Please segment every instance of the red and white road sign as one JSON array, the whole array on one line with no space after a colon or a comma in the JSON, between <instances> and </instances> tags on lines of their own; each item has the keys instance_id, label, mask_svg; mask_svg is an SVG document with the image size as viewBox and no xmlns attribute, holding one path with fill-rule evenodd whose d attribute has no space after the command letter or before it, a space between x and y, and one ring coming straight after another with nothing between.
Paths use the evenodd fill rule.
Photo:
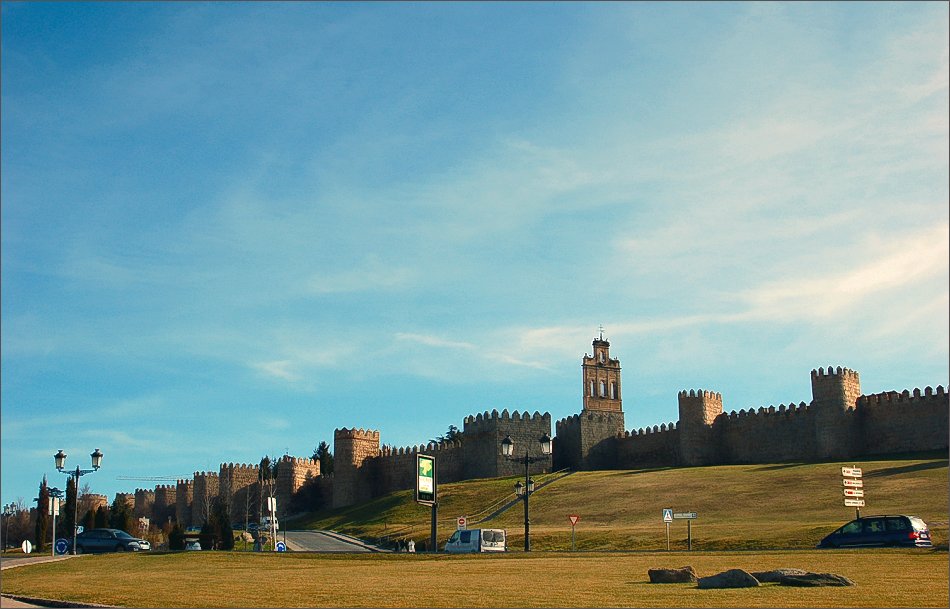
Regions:
<instances>
[{"instance_id":1,"label":"red and white road sign","mask_svg":"<svg viewBox=\"0 0 950 609\"><path fill-rule=\"evenodd\" d=\"M860 489L843 488L844 496L849 497L864 497L864 491Z\"/></svg>"},{"instance_id":2,"label":"red and white road sign","mask_svg":"<svg viewBox=\"0 0 950 609\"><path fill-rule=\"evenodd\" d=\"M569 518L572 525L573 527L580 519L581 518L577 515L570 515Z\"/></svg>"},{"instance_id":3,"label":"red and white road sign","mask_svg":"<svg viewBox=\"0 0 950 609\"><path fill-rule=\"evenodd\" d=\"M842 467L841 470L842 476L849 477L858 478L862 477L862 469L854 467Z\"/></svg>"},{"instance_id":4,"label":"red and white road sign","mask_svg":"<svg viewBox=\"0 0 950 609\"><path fill-rule=\"evenodd\" d=\"M843 504L847 507L864 507L866 502L862 499L859 499L855 498L856 499L845 499Z\"/></svg>"},{"instance_id":5,"label":"red and white road sign","mask_svg":"<svg viewBox=\"0 0 950 609\"><path fill-rule=\"evenodd\" d=\"M467 523L467 519L463 516L464 517L459 517L457 520L457 526L459 530L463 530L466 529Z\"/></svg>"},{"instance_id":6,"label":"red and white road sign","mask_svg":"<svg viewBox=\"0 0 950 609\"><path fill-rule=\"evenodd\" d=\"M842 480L843 486L847 487L856 488L863 488L863 481L860 479L850 479L846 478Z\"/></svg>"}]
</instances>

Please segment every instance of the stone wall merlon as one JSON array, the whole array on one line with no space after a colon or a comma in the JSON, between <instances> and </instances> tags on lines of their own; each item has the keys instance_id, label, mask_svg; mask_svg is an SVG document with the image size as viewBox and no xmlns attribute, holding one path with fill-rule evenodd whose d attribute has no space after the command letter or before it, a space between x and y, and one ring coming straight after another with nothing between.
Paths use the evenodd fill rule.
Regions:
<instances>
[{"instance_id":1,"label":"stone wall merlon","mask_svg":"<svg viewBox=\"0 0 950 609\"><path fill-rule=\"evenodd\" d=\"M839 366L836 369L829 365L826 373L824 369L820 367L816 370L812 369L811 374L812 378L827 376L843 376L858 377L858 373L853 370Z\"/></svg>"},{"instance_id":2,"label":"stone wall merlon","mask_svg":"<svg viewBox=\"0 0 950 609\"><path fill-rule=\"evenodd\" d=\"M892 404L897 404L913 402L919 400L930 400L934 398L938 398L945 395L945 391L943 386L938 385L935 392L931 386L926 387L922 392L920 388L915 388L912 393L906 389L899 393L895 391L885 392L877 394L863 395L858 398L858 406L865 406L876 405L885 403Z\"/></svg>"},{"instance_id":3,"label":"stone wall merlon","mask_svg":"<svg viewBox=\"0 0 950 609\"><path fill-rule=\"evenodd\" d=\"M682 398L689 397L697 397L714 398L721 401L722 397L721 393L699 389L695 390L691 389L687 391L682 389L678 394L678 397Z\"/></svg>"}]
</instances>

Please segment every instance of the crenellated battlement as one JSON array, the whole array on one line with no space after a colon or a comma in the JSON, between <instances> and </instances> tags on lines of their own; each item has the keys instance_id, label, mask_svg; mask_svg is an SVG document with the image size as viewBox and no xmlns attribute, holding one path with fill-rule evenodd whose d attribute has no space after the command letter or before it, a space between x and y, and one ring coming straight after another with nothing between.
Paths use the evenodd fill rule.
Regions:
<instances>
[{"instance_id":1,"label":"crenellated battlement","mask_svg":"<svg viewBox=\"0 0 950 609\"><path fill-rule=\"evenodd\" d=\"M461 442L430 442L424 445L401 447L394 447L385 445L381 448L380 457L386 457L410 455L421 453L431 453L458 449L462 446Z\"/></svg>"},{"instance_id":2,"label":"crenellated battlement","mask_svg":"<svg viewBox=\"0 0 950 609\"><path fill-rule=\"evenodd\" d=\"M866 408L878 406L900 406L910 404L924 400L928 400L939 399L945 396L945 390L943 386L938 385L935 391L930 385L923 390L916 388L912 392L906 389L901 392L894 391L868 395L863 395L858 398L857 404L858 408Z\"/></svg>"},{"instance_id":3,"label":"crenellated battlement","mask_svg":"<svg viewBox=\"0 0 950 609\"><path fill-rule=\"evenodd\" d=\"M183 485L188 486L192 486L193 484L193 480L180 479L176 481L179 488Z\"/></svg>"},{"instance_id":4,"label":"crenellated battlement","mask_svg":"<svg viewBox=\"0 0 950 609\"><path fill-rule=\"evenodd\" d=\"M359 440L378 441L380 437L380 432L377 430L350 428L352 429L343 428L334 430L334 439L346 439Z\"/></svg>"},{"instance_id":5,"label":"crenellated battlement","mask_svg":"<svg viewBox=\"0 0 950 609\"><path fill-rule=\"evenodd\" d=\"M676 431L679 426L675 423L671 422L669 423L665 423L658 426L647 427L632 431L624 431L622 437L627 438L657 434Z\"/></svg>"},{"instance_id":6,"label":"crenellated battlement","mask_svg":"<svg viewBox=\"0 0 950 609\"><path fill-rule=\"evenodd\" d=\"M801 402L797 405L790 401L788 406L781 404L777 407L771 405L768 407L750 408L746 410L741 409L738 411L730 411L726 416L730 419L735 419L750 416L764 416L779 415L788 416L808 413L809 407L805 402Z\"/></svg>"},{"instance_id":7,"label":"crenellated battlement","mask_svg":"<svg viewBox=\"0 0 950 609\"><path fill-rule=\"evenodd\" d=\"M820 367L816 370L814 368L811 372L812 379L818 379L824 377L834 377L849 378L855 380L859 380L859 374L853 370L839 366L835 368L828 366L827 371Z\"/></svg>"},{"instance_id":8,"label":"crenellated battlement","mask_svg":"<svg viewBox=\"0 0 950 609\"><path fill-rule=\"evenodd\" d=\"M690 389L689 391L681 390L678 394L678 398L701 398L722 401L722 397L721 393L704 390L700 389L696 390Z\"/></svg>"},{"instance_id":9,"label":"crenellated battlement","mask_svg":"<svg viewBox=\"0 0 950 609\"><path fill-rule=\"evenodd\" d=\"M199 472L195 471L194 474L194 479L211 478L215 478L215 479L219 477L219 473L211 471L205 472Z\"/></svg>"},{"instance_id":10,"label":"crenellated battlement","mask_svg":"<svg viewBox=\"0 0 950 609\"><path fill-rule=\"evenodd\" d=\"M283 455L280 461L282 463L286 463L291 464L296 466L309 467L317 465L319 462L316 460L310 458L300 457L295 457L288 455Z\"/></svg>"}]
</instances>

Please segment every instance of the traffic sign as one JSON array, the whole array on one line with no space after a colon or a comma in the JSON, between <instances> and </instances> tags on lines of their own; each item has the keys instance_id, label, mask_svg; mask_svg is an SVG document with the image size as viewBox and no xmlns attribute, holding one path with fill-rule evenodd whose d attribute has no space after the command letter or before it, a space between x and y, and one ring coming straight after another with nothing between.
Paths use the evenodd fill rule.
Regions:
<instances>
[{"instance_id":1,"label":"traffic sign","mask_svg":"<svg viewBox=\"0 0 950 609\"><path fill-rule=\"evenodd\" d=\"M666 522L672 522L673 518L673 510L671 509L664 509L662 510L663 516L663 521Z\"/></svg>"},{"instance_id":2,"label":"traffic sign","mask_svg":"<svg viewBox=\"0 0 950 609\"><path fill-rule=\"evenodd\" d=\"M579 521L580 517L577 515L570 515L569 518L572 525L573 527Z\"/></svg>"},{"instance_id":3,"label":"traffic sign","mask_svg":"<svg viewBox=\"0 0 950 609\"><path fill-rule=\"evenodd\" d=\"M847 498L843 500L846 507L864 507L866 502L862 499L851 499Z\"/></svg>"},{"instance_id":4,"label":"traffic sign","mask_svg":"<svg viewBox=\"0 0 950 609\"><path fill-rule=\"evenodd\" d=\"M285 552L286 550L286 545L282 542L277 542L276 547L276 551L279 552Z\"/></svg>"},{"instance_id":5,"label":"traffic sign","mask_svg":"<svg viewBox=\"0 0 950 609\"><path fill-rule=\"evenodd\" d=\"M674 519L697 519L697 512L683 512L681 513L674 513L673 516Z\"/></svg>"},{"instance_id":6,"label":"traffic sign","mask_svg":"<svg viewBox=\"0 0 950 609\"><path fill-rule=\"evenodd\" d=\"M457 518L457 526L458 530L463 530L467 528L467 520L465 516L464 516Z\"/></svg>"},{"instance_id":7,"label":"traffic sign","mask_svg":"<svg viewBox=\"0 0 950 609\"><path fill-rule=\"evenodd\" d=\"M55 545L55 550L57 554L61 555L65 555L67 552L69 547L69 543L67 539L61 538L56 540Z\"/></svg>"},{"instance_id":8,"label":"traffic sign","mask_svg":"<svg viewBox=\"0 0 950 609\"><path fill-rule=\"evenodd\" d=\"M21 548L24 554L30 554L32 551L32 543L28 540L24 540L21 545Z\"/></svg>"},{"instance_id":9,"label":"traffic sign","mask_svg":"<svg viewBox=\"0 0 950 609\"><path fill-rule=\"evenodd\" d=\"M77 534L80 534L84 532L84 526L80 525L78 525L77 524L76 529Z\"/></svg>"},{"instance_id":10,"label":"traffic sign","mask_svg":"<svg viewBox=\"0 0 950 609\"><path fill-rule=\"evenodd\" d=\"M842 476L857 478L862 477L862 469L854 467L842 467L841 470Z\"/></svg>"},{"instance_id":11,"label":"traffic sign","mask_svg":"<svg viewBox=\"0 0 950 609\"><path fill-rule=\"evenodd\" d=\"M842 480L843 486L847 487L856 488L863 488L863 481L860 479L850 479L846 478Z\"/></svg>"},{"instance_id":12,"label":"traffic sign","mask_svg":"<svg viewBox=\"0 0 950 609\"><path fill-rule=\"evenodd\" d=\"M860 489L843 488L844 496L849 497L864 497L864 491Z\"/></svg>"}]
</instances>

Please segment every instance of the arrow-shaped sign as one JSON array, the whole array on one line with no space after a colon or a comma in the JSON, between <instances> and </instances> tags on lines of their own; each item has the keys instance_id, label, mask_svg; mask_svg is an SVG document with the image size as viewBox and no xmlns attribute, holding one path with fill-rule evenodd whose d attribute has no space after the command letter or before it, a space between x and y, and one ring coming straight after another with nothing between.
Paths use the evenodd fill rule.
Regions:
<instances>
[{"instance_id":1,"label":"arrow-shaped sign","mask_svg":"<svg viewBox=\"0 0 950 609\"><path fill-rule=\"evenodd\" d=\"M850 479L846 478L842 480L843 486L847 487L856 488L863 488L863 481L860 479Z\"/></svg>"},{"instance_id":2,"label":"arrow-shaped sign","mask_svg":"<svg viewBox=\"0 0 950 609\"><path fill-rule=\"evenodd\" d=\"M843 500L846 507L864 507L866 502L862 499L855 499L847 498Z\"/></svg>"},{"instance_id":3,"label":"arrow-shaped sign","mask_svg":"<svg viewBox=\"0 0 950 609\"><path fill-rule=\"evenodd\" d=\"M864 497L864 491L859 489L844 488L843 490L844 496L849 497Z\"/></svg>"},{"instance_id":4,"label":"arrow-shaped sign","mask_svg":"<svg viewBox=\"0 0 950 609\"><path fill-rule=\"evenodd\" d=\"M842 476L858 478L862 477L862 469L853 467L841 467Z\"/></svg>"}]
</instances>

